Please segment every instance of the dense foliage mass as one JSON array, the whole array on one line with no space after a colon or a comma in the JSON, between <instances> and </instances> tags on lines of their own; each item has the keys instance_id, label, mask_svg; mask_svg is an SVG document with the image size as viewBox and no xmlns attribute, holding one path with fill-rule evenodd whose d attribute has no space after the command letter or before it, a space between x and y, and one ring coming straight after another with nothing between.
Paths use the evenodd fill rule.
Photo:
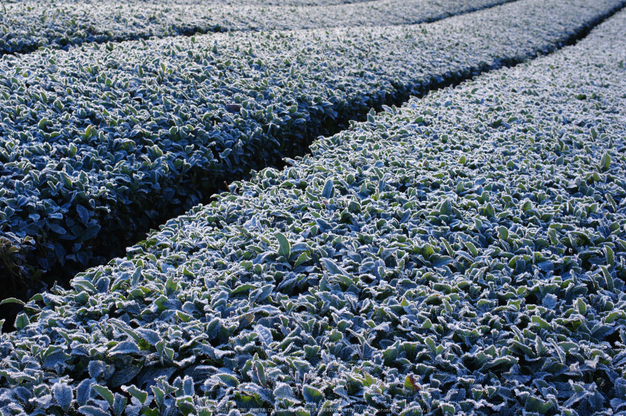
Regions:
<instances>
[{"instance_id":1,"label":"dense foliage mass","mask_svg":"<svg viewBox=\"0 0 626 416\"><path fill-rule=\"evenodd\" d=\"M382 410L404 415L437 414L615 414L626 409L625 356L626 198L626 12L620 12L576 45L532 62L496 72L377 114L337 135L315 142L312 155L293 161L286 170L265 169L246 182L237 182L215 202L172 220L123 258L76 276L72 289L43 294L28 303L16 322L18 332L1 336L0 405L5 414L227 414L244 414L248 408L266 408L305 415L340 407L371 416Z\"/></svg>"},{"instance_id":2,"label":"dense foliage mass","mask_svg":"<svg viewBox=\"0 0 626 416\"><path fill-rule=\"evenodd\" d=\"M88 46L66 52L48 51L19 57L5 56L0 62L0 172L0 238L0 267L12 279L0 291L34 286L41 271L61 269L68 273L110 257L165 215L180 214L197 203L201 195L251 168L258 169L305 150L311 139L327 132L375 106L396 102L412 94L507 63L518 62L563 44L625 1L553 0L525 0L431 24L385 28L350 28L256 34L220 35Z\"/></svg>"},{"instance_id":3,"label":"dense foliage mass","mask_svg":"<svg viewBox=\"0 0 626 416\"><path fill-rule=\"evenodd\" d=\"M42 47L65 48L69 46L92 42L102 43L106 42L238 30L294 29L364 26L383 26L424 23L508 2L512 0L379 0L349 4L292 5L290 1L275 5L261 5L257 2L237 2L233 5L224 2L186 1L179 2L161 1L152 2L132 1L123 2L117 1L27 0L3 5L0 15L0 54L32 51Z\"/></svg>"}]
</instances>

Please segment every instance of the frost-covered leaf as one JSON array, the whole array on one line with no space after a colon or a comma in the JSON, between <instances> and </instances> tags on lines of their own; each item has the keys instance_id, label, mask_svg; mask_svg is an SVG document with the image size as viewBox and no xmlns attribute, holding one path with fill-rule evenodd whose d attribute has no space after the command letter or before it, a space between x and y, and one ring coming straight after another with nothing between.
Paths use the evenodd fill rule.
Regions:
<instances>
[{"instance_id":1,"label":"frost-covered leaf","mask_svg":"<svg viewBox=\"0 0 626 416\"><path fill-rule=\"evenodd\" d=\"M92 384L91 388L104 399L105 399L109 406L113 406L114 399L114 395L113 394L107 387L96 384Z\"/></svg>"},{"instance_id":2,"label":"frost-covered leaf","mask_svg":"<svg viewBox=\"0 0 626 416\"><path fill-rule=\"evenodd\" d=\"M148 393L135 387L134 385L129 385L131 386L121 386L122 390L128 393L137 399L140 403L144 404L146 401L148 397Z\"/></svg>"},{"instance_id":3,"label":"frost-covered leaf","mask_svg":"<svg viewBox=\"0 0 626 416\"><path fill-rule=\"evenodd\" d=\"M275 387L273 393L275 397L283 399L287 399L298 402L300 402L295 399L293 392L291 388L288 384L284 383L278 382Z\"/></svg>"},{"instance_id":4,"label":"frost-covered leaf","mask_svg":"<svg viewBox=\"0 0 626 416\"><path fill-rule=\"evenodd\" d=\"M112 356L137 353L140 351L138 345L133 341L128 340L121 342L108 351L108 356Z\"/></svg>"},{"instance_id":5,"label":"frost-covered leaf","mask_svg":"<svg viewBox=\"0 0 626 416\"><path fill-rule=\"evenodd\" d=\"M58 382L53 385L54 398L62 409L66 412L68 411L70 407L73 400L73 396L72 389L65 383Z\"/></svg>"},{"instance_id":6,"label":"frost-covered leaf","mask_svg":"<svg viewBox=\"0 0 626 416\"><path fill-rule=\"evenodd\" d=\"M136 331L141 337L151 345L153 346L157 344L161 340L161 336L155 331L145 328L138 328Z\"/></svg>"},{"instance_id":7,"label":"frost-covered leaf","mask_svg":"<svg viewBox=\"0 0 626 416\"><path fill-rule=\"evenodd\" d=\"M90 405L84 405L79 408L78 411L80 414L88 416L110 416L110 413L104 411L98 407Z\"/></svg>"},{"instance_id":8,"label":"frost-covered leaf","mask_svg":"<svg viewBox=\"0 0 626 416\"><path fill-rule=\"evenodd\" d=\"M217 374L215 377L225 384L230 387L237 387L239 384L237 378L230 374L227 374L223 373L221 374Z\"/></svg>"},{"instance_id":9,"label":"frost-covered leaf","mask_svg":"<svg viewBox=\"0 0 626 416\"><path fill-rule=\"evenodd\" d=\"M270 330L267 328L261 325L256 325L255 327L255 331L259 337L259 338L265 345L269 345L273 342L273 338Z\"/></svg>"},{"instance_id":10,"label":"frost-covered leaf","mask_svg":"<svg viewBox=\"0 0 626 416\"><path fill-rule=\"evenodd\" d=\"M302 393L306 401L312 403L319 403L324 400L324 396L322 392L314 387L309 385L305 385L302 390Z\"/></svg>"},{"instance_id":11,"label":"frost-covered leaf","mask_svg":"<svg viewBox=\"0 0 626 416\"><path fill-rule=\"evenodd\" d=\"M76 389L76 400L79 405L82 406L86 405L89 400L91 391L91 387L94 381L90 379L84 379L80 383Z\"/></svg>"},{"instance_id":12,"label":"frost-covered leaf","mask_svg":"<svg viewBox=\"0 0 626 416\"><path fill-rule=\"evenodd\" d=\"M281 233L276 233L275 236L278 241L279 245L279 248L278 253L282 256L289 258L291 250L291 246L289 242L285 236Z\"/></svg>"}]
</instances>

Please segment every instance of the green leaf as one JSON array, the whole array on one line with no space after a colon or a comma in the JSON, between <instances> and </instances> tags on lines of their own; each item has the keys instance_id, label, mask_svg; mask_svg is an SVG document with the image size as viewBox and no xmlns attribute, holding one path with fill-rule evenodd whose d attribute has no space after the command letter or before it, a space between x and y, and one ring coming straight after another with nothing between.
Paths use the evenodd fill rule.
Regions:
<instances>
[{"instance_id":1,"label":"green leaf","mask_svg":"<svg viewBox=\"0 0 626 416\"><path fill-rule=\"evenodd\" d=\"M579 348L577 344L572 342L561 342L557 344L560 347L567 353L571 350L575 350L575 352Z\"/></svg>"},{"instance_id":2,"label":"green leaf","mask_svg":"<svg viewBox=\"0 0 626 416\"><path fill-rule=\"evenodd\" d=\"M50 121L45 118L43 118L39 121L38 126L38 128L41 130L43 130L49 122Z\"/></svg>"},{"instance_id":3,"label":"green leaf","mask_svg":"<svg viewBox=\"0 0 626 416\"><path fill-rule=\"evenodd\" d=\"M322 196L327 199L331 198L333 194L334 187L332 179L328 179L324 187L322 192Z\"/></svg>"},{"instance_id":4,"label":"green leaf","mask_svg":"<svg viewBox=\"0 0 626 416\"><path fill-rule=\"evenodd\" d=\"M151 386L150 386L155 398L155 400L158 406L161 407L163 406L165 398L165 392L158 387L154 385L153 385Z\"/></svg>"},{"instance_id":5,"label":"green leaf","mask_svg":"<svg viewBox=\"0 0 626 416\"><path fill-rule=\"evenodd\" d=\"M553 405L553 403L549 401L545 401L535 396L530 396L526 401L525 405L525 409L531 412L536 412L540 414L545 414Z\"/></svg>"},{"instance_id":6,"label":"green leaf","mask_svg":"<svg viewBox=\"0 0 626 416\"><path fill-rule=\"evenodd\" d=\"M289 241L287 239L282 233L279 232L275 234L276 239L277 239L279 244L279 248L278 253L286 258L289 258L290 254L291 248Z\"/></svg>"},{"instance_id":7,"label":"green leaf","mask_svg":"<svg viewBox=\"0 0 626 416\"><path fill-rule=\"evenodd\" d=\"M435 342L433 338L429 336L425 340L425 342L429 348L432 352L437 353L437 348Z\"/></svg>"},{"instance_id":8,"label":"green leaf","mask_svg":"<svg viewBox=\"0 0 626 416\"><path fill-rule=\"evenodd\" d=\"M498 227L498 232L499 238L506 241L509 237L509 232L507 228L503 226L499 226L501 227Z\"/></svg>"},{"instance_id":9,"label":"green leaf","mask_svg":"<svg viewBox=\"0 0 626 416\"><path fill-rule=\"evenodd\" d=\"M178 291L178 283L176 279L175 280L173 276L170 276L166 281L165 285L166 293L167 296L170 296L174 294Z\"/></svg>"},{"instance_id":10,"label":"green leaf","mask_svg":"<svg viewBox=\"0 0 626 416\"><path fill-rule=\"evenodd\" d=\"M118 344L110 350L109 349L108 355L111 356L130 354L137 353L139 352L139 347L135 342L128 340L129 341L124 341Z\"/></svg>"},{"instance_id":11,"label":"green leaf","mask_svg":"<svg viewBox=\"0 0 626 416\"><path fill-rule=\"evenodd\" d=\"M128 399L118 393L115 393L114 402L112 408L113 406L113 411L116 416L121 416L125 409L127 404Z\"/></svg>"},{"instance_id":12,"label":"green leaf","mask_svg":"<svg viewBox=\"0 0 626 416\"><path fill-rule=\"evenodd\" d=\"M276 386L273 391L274 397L283 399L287 399L299 403L294 397L293 391L291 387L287 384L286 383L276 382Z\"/></svg>"},{"instance_id":13,"label":"green leaf","mask_svg":"<svg viewBox=\"0 0 626 416\"><path fill-rule=\"evenodd\" d=\"M553 245L557 245L559 244L559 240L557 238L556 230L552 229L551 228L548 232L548 235L550 240Z\"/></svg>"},{"instance_id":14,"label":"green leaf","mask_svg":"<svg viewBox=\"0 0 626 416\"><path fill-rule=\"evenodd\" d=\"M245 284L237 286L233 291L231 291L229 295L231 296L236 294L248 291L251 289L254 289L256 286L253 285L248 283L245 283Z\"/></svg>"},{"instance_id":15,"label":"green leaf","mask_svg":"<svg viewBox=\"0 0 626 416\"><path fill-rule=\"evenodd\" d=\"M348 207L348 211L352 213L360 213L362 208L359 202L355 201L350 201Z\"/></svg>"},{"instance_id":16,"label":"green leaf","mask_svg":"<svg viewBox=\"0 0 626 416\"><path fill-rule=\"evenodd\" d=\"M206 332L210 339L213 339L217 337L222 327L221 319L217 317L215 317L208 325L205 332Z\"/></svg>"},{"instance_id":17,"label":"green leaf","mask_svg":"<svg viewBox=\"0 0 626 416\"><path fill-rule=\"evenodd\" d=\"M531 317L531 321L538 324L541 328L546 329L551 329L551 325L540 317L535 315Z\"/></svg>"},{"instance_id":18,"label":"green leaf","mask_svg":"<svg viewBox=\"0 0 626 416\"><path fill-rule=\"evenodd\" d=\"M138 400L141 404L145 404L146 401L148 397L148 393L135 387L136 386L132 385L130 386L121 386L121 389L126 392L130 394Z\"/></svg>"},{"instance_id":19,"label":"green leaf","mask_svg":"<svg viewBox=\"0 0 626 416\"><path fill-rule=\"evenodd\" d=\"M293 267L295 268L302 264L303 263L310 261L312 259L309 254L308 252L302 252L298 257Z\"/></svg>"},{"instance_id":20,"label":"green leaf","mask_svg":"<svg viewBox=\"0 0 626 416\"><path fill-rule=\"evenodd\" d=\"M15 329L20 330L24 328L30 323L29 319L27 315L23 313L19 313L16 318L15 323Z\"/></svg>"},{"instance_id":21,"label":"green leaf","mask_svg":"<svg viewBox=\"0 0 626 416\"><path fill-rule=\"evenodd\" d=\"M441 239L441 241L450 257L455 255L455 252L452 247L446 239Z\"/></svg>"},{"instance_id":22,"label":"green leaf","mask_svg":"<svg viewBox=\"0 0 626 416\"><path fill-rule=\"evenodd\" d=\"M104 399L108 402L109 406L113 406L114 400L114 396L113 394L107 387L96 384L94 384L90 387L98 394Z\"/></svg>"},{"instance_id":23,"label":"green leaf","mask_svg":"<svg viewBox=\"0 0 626 416\"><path fill-rule=\"evenodd\" d=\"M320 260L325 267L331 275L337 277L347 286L354 284L354 281L344 269L339 266L332 260L328 258L321 258Z\"/></svg>"},{"instance_id":24,"label":"green leaf","mask_svg":"<svg viewBox=\"0 0 626 416\"><path fill-rule=\"evenodd\" d=\"M464 243L472 255L472 256L477 257L479 253L475 245L471 242L468 241Z\"/></svg>"},{"instance_id":25,"label":"green leaf","mask_svg":"<svg viewBox=\"0 0 626 416\"><path fill-rule=\"evenodd\" d=\"M82 136L82 138L86 140L87 139L91 138L95 133L95 128L93 125L89 125L85 130Z\"/></svg>"},{"instance_id":26,"label":"green leaf","mask_svg":"<svg viewBox=\"0 0 626 416\"><path fill-rule=\"evenodd\" d=\"M609 169L610 168L611 160L610 154L607 151L602 157L600 163L600 169L601 171L605 171Z\"/></svg>"},{"instance_id":27,"label":"green leaf","mask_svg":"<svg viewBox=\"0 0 626 416\"><path fill-rule=\"evenodd\" d=\"M605 250L607 264L611 267L615 265L615 256L613 251L610 247L606 246L605 246L604 250Z\"/></svg>"},{"instance_id":28,"label":"green leaf","mask_svg":"<svg viewBox=\"0 0 626 416\"><path fill-rule=\"evenodd\" d=\"M239 383L236 377L232 375L224 373L220 374L215 375L220 381L224 383L229 387L236 387L240 384Z\"/></svg>"},{"instance_id":29,"label":"green leaf","mask_svg":"<svg viewBox=\"0 0 626 416\"><path fill-rule=\"evenodd\" d=\"M1 301L0 300L0 305L8 304L13 303L21 305L25 305L25 302L21 300L16 298L10 297L11 298L7 298Z\"/></svg>"},{"instance_id":30,"label":"green leaf","mask_svg":"<svg viewBox=\"0 0 626 416\"><path fill-rule=\"evenodd\" d=\"M176 400L176 405L180 411L183 415L183 416L194 415L198 414L198 411L194 405L191 398L189 397L181 397Z\"/></svg>"},{"instance_id":31,"label":"green leaf","mask_svg":"<svg viewBox=\"0 0 626 416\"><path fill-rule=\"evenodd\" d=\"M614 289L614 281L610 273L606 267L607 266L601 265L600 264L600 268L604 278L606 284L609 291L613 291Z\"/></svg>"},{"instance_id":32,"label":"green leaf","mask_svg":"<svg viewBox=\"0 0 626 416\"><path fill-rule=\"evenodd\" d=\"M418 384L413 375L407 375L405 378L404 383L404 387L412 392L417 392L420 388Z\"/></svg>"},{"instance_id":33,"label":"green leaf","mask_svg":"<svg viewBox=\"0 0 626 416\"><path fill-rule=\"evenodd\" d=\"M57 98L53 103L54 106L60 111L62 111L64 108L64 104Z\"/></svg>"},{"instance_id":34,"label":"green leaf","mask_svg":"<svg viewBox=\"0 0 626 416\"><path fill-rule=\"evenodd\" d=\"M453 209L452 204L450 200L447 199L441 203L439 209L439 214L442 215L450 215L453 213Z\"/></svg>"},{"instance_id":35,"label":"green leaf","mask_svg":"<svg viewBox=\"0 0 626 416\"><path fill-rule=\"evenodd\" d=\"M29 299L30 302L39 301L43 301L43 296L39 293L38 293L34 295Z\"/></svg>"},{"instance_id":36,"label":"green leaf","mask_svg":"<svg viewBox=\"0 0 626 416\"><path fill-rule=\"evenodd\" d=\"M622 312L620 311L613 311L606 316L605 321L607 323L611 323L615 321L618 317L620 317Z\"/></svg>"},{"instance_id":37,"label":"green leaf","mask_svg":"<svg viewBox=\"0 0 626 416\"><path fill-rule=\"evenodd\" d=\"M307 402L318 403L320 403L324 398L323 392L309 385L305 385L303 388L302 392L304 397Z\"/></svg>"},{"instance_id":38,"label":"green leaf","mask_svg":"<svg viewBox=\"0 0 626 416\"><path fill-rule=\"evenodd\" d=\"M161 337L158 332L145 328L137 328L135 331L147 342L152 346L155 346L160 340L161 342Z\"/></svg>"},{"instance_id":39,"label":"green leaf","mask_svg":"<svg viewBox=\"0 0 626 416\"><path fill-rule=\"evenodd\" d=\"M266 387L267 385L267 381L266 379L264 367L262 363L258 361L256 361L254 365L255 365L255 369L257 377L261 385L261 386Z\"/></svg>"},{"instance_id":40,"label":"green leaf","mask_svg":"<svg viewBox=\"0 0 626 416\"><path fill-rule=\"evenodd\" d=\"M70 285L76 289L76 291L79 291L83 290L90 294L93 294L97 292L97 290L95 286L88 280L77 278L78 279L73 279Z\"/></svg>"},{"instance_id":41,"label":"green leaf","mask_svg":"<svg viewBox=\"0 0 626 416\"><path fill-rule=\"evenodd\" d=\"M251 292L249 298L250 302L261 302L267 298L272 292L273 291L275 286L272 284L267 284Z\"/></svg>"},{"instance_id":42,"label":"green leaf","mask_svg":"<svg viewBox=\"0 0 626 416\"><path fill-rule=\"evenodd\" d=\"M318 355L320 350L321 350L320 346L316 345L315 346L305 345L304 348L305 355L307 359L307 360L311 360L316 356Z\"/></svg>"},{"instance_id":43,"label":"green leaf","mask_svg":"<svg viewBox=\"0 0 626 416\"><path fill-rule=\"evenodd\" d=\"M343 275L347 276L347 272L342 268L335 263L332 259L326 258L321 258L320 260L325 267L331 275Z\"/></svg>"}]
</instances>

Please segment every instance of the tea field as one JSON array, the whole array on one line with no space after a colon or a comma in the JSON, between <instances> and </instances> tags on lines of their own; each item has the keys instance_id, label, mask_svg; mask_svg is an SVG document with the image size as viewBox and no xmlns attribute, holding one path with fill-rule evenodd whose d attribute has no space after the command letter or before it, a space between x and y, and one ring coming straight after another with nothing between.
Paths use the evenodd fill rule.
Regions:
<instances>
[{"instance_id":1,"label":"tea field","mask_svg":"<svg viewBox=\"0 0 626 416\"><path fill-rule=\"evenodd\" d=\"M0 173L0 226L2 230L2 256L8 283L0 288L0 298L31 296L27 291L66 282L77 272L124 254L123 248L141 240L150 228L197 205L207 195L251 170L281 163L282 158L302 154L317 136L332 134L348 126L349 120L365 116L370 108L402 103L410 96L507 64L523 61L568 43L623 4L623 0L558 0L522 0L429 24L382 27L360 27L255 33L218 34L115 43L86 45L66 51L50 49L27 55L5 55L0 62Z\"/></svg>"},{"instance_id":2,"label":"tea field","mask_svg":"<svg viewBox=\"0 0 626 416\"><path fill-rule=\"evenodd\" d=\"M36 284L56 264L73 269L99 261L126 239L119 234L180 212L119 257L75 275L66 288L58 285L24 300L9 297L4 304L23 304L13 331L0 333L0 414L143 415L350 414L457 415L613 415L626 413L626 64L626 1L520 0L426 24L344 27L287 31L235 32L83 45L66 51L53 48L0 58L0 138L2 269L14 284ZM211 202L197 203L223 180L228 184ZM332 6L375 7L376 1ZM282 160L285 168L262 167ZM233 1L228 7L258 7ZM323 6L292 4L291 8Z\"/></svg>"}]
</instances>

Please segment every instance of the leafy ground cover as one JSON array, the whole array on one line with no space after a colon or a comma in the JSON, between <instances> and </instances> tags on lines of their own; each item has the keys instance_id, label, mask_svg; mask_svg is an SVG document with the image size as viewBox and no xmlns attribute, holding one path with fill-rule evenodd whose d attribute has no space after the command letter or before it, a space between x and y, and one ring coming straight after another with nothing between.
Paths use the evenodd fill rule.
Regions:
<instances>
[{"instance_id":1,"label":"leafy ground cover","mask_svg":"<svg viewBox=\"0 0 626 416\"><path fill-rule=\"evenodd\" d=\"M512 0L380 0L350 4L293 5L289 2L276 5L242 4L225 4L221 2L188 2L94 1L82 2L49 0L45 1L27 1L4 4L0 16L0 54L29 52L42 47L62 48L92 42L100 43L157 37L240 30L297 29L332 27L381 26L424 23L505 3Z\"/></svg>"},{"instance_id":2,"label":"leafy ground cover","mask_svg":"<svg viewBox=\"0 0 626 416\"><path fill-rule=\"evenodd\" d=\"M210 36L87 46L67 52L48 50L27 56L5 56L0 63L0 172L1 265L11 279L2 297L22 295L24 287L35 288L41 271L54 271L54 278L70 277L79 269L111 257L158 221L196 205L202 195L226 181L281 160L283 156L302 152L315 136L328 133L374 106L401 101L406 97L502 64L521 61L560 46L621 5L623 0L557 0L551 1L525 0L427 25L323 30Z\"/></svg>"},{"instance_id":3,"label":"leafy ground cover","mask_svg":"<svg viewBox=\"0 0 626 416\"><path fill-rule=\"evenodd\" d=\"M317 414L320 410L339 409L373 415L382 410L405 415L433 414L616 414L626 407L624 282L626 278L626 12L619 12L576 45L515 68L500 70L374 115L339 134L316 141L309 156L291 162L286 170L264 169L248 181L236 182L214 202L172 220L122 258L76 276L71 289L37 295L16 320L17 332L1 336L0 407L7 414L226 414L246 414L250 408L275 410L277 414Z\"/></svg>"},{"instance_id":4,"label":"leafy ground cover","mask_svg":"<svg viewBox=\"0 0 626 416\"><path fill-rule=\"evenodd\" d=\"M326 6L348 4L355 4L372 2L378 0L173 0L166 3L171 4L206 4L235 5L250 5L273 6ZM163 0L147 0L147 2L156 4L163 3Z\"/></svg>"}]
</instances>

